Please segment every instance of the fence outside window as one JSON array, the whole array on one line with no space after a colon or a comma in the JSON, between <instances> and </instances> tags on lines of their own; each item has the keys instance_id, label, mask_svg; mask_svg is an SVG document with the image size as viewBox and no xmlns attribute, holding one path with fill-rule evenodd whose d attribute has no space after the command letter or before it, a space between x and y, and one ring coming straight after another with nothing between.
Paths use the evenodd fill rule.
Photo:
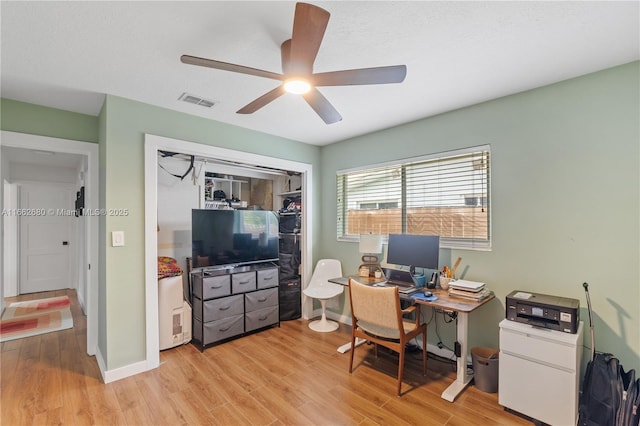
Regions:
<instances>
[{"instance_id":1,"label":"fence outside window","mask_svg":"<svg viewBox=\"0 0 640 426\"><path fill-rule=\"evenodd\" d=\"M357 239L361 233L372 233L386 235L393 233L436 235L441 236L441 248L469 248L487 250L491 248L490 181L490 146L477 147L432 155L362 168L337 172L337 238L344 240Z\"/></svg>"}]
</instances>

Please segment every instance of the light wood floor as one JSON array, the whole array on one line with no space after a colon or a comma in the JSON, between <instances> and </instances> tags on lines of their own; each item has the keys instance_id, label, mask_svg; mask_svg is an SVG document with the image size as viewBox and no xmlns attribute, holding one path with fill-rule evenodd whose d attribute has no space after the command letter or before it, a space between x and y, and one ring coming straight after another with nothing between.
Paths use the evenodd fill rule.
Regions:
<instances>
[{"instance_id":1,"label":"light wood floor","mask_svg":"<svg viewBox=\"0 0 640 426\"><path fill-rule=\"evenodd\" d=\"M353 375L348 374L349 355L337 353L336 348L350 339L350 328L344 325L335 333L317 333L310 330L305 320L286 321L277 327L201 351L191 344L160 352L161 366L157 369L108 384L103 384L95 358L86 355L86 322L73 291L59 291L12 298L7 302L68 294L72 301L74 329L1 343L0 423L5 426L62 424L67 425L416 425L528 425L532 424L506 411L498 404L497 394L487 394L470 385L453 404L440 398L440 394L455 378L451 363L429 359L427 377L420 375L420 353L408 354L402 398L395 396L397 357L381 349L377 360L373 357L372 347L367 345L357 348Z\"/></svg>"}]
</instances>

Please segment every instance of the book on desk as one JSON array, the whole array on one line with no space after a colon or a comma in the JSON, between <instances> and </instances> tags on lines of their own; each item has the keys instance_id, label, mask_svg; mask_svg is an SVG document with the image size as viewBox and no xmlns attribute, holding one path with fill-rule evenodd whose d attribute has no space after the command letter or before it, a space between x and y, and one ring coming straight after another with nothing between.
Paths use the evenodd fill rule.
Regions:
<instances>
[{"instance_id":1,"label":"book on desk","mask_svg":"<svg viewBox=\"0 0 640 426\"><path fill-rule=\"evenodd\" d=\"M485 283L465 280L457 280L450 282L448 292L449 296L460 298L473 301L479 302L494 294L492 291L487 289Z\"/></svg>"}]
</instances>

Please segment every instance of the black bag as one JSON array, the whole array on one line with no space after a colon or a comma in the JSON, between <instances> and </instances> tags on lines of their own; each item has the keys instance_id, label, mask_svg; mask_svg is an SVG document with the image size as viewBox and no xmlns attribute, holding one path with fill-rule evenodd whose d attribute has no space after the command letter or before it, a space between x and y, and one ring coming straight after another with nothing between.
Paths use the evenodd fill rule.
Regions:
<instances>
[{"instance_id":1,"label":"black bag","mask_svg":"<svg viewBox=\"0 0 640 426\"><path fill-rule=\"evenodd\" d=\"M637 408L640 403L640 379L636 380L634 368L625 373L621 366L620 371L621 396L620 405L618 409L616 421L616 425L629 425L638 426L640 423L640 410Z\"/></svg>"},{"instance_id":2,"label":"black bag","mask_svg":"<svg viewBox=\"0 0 640 426\"><path fill-rule=\"evenodd\" d=\"M609 353L598 353L593 360L588 363L585 376L582 393L580 398L578 426L615 426L617 416L622 394L622 387L620 384L620 369L619 360Z\"/></svg>"},{"instance_id":3,"label":"black bag","mask_svg":"<svg viewBox=\"0 0 640 426\"><path fill-rule=\"evenodd\" d=\"M281 214L279 220L279 233L300 233L301 229L301 218L299 213L288 213L286 214Z\"/></svg>"},{"instance_id":4,"label":"black bag","mask_svg":"<svg viewBox=\"0 0 640 426\"><path fill-rule=\"evenodd\" d=\"M281 321L293 320L301 317L301 296L300 279L291 279L289 280L281 280L279 284L279 317Z\"/></svg>"},{"instance_id":5,"label":"black bag","mask_svg":"<svg viewBox=\"0 0 640 426\"><path fill-rule=\"evenodd\" d=\"M635 369L625 372L618 359L609 353L595 353L595 346L591 306L587 283L584 283L590 322L591 346L591 359L587 366L578 408L578 426L640 426L640 379L635 379Z\"/></svg>"},{"instance_id":6,"label":"black bag","mask_svg":"<svg viewBox=\"0 0 640 426\"><path fill-rule=\"evenodd\" d=\"M280 253L279 256L279 280L285 280L298 278L299 275L298 270L299 266L299 262L294 254Z\"/></svg>"},{"instance_id":7,"label":"black bag","mask_svg":"<svg viewBox=\"0 0 640 426\"><path fill-rule=\"evenodd\" d=\"M279 253L295 254L298 259L300 259L300 238L298 234L281 234L279 241Z\"/></svg>"}]
</instances>

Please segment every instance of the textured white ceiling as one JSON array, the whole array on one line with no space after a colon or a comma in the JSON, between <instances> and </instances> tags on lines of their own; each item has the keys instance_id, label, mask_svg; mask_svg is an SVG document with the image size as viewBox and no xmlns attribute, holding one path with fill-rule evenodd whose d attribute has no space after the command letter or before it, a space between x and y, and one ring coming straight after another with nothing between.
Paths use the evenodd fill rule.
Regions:
<instances>
[{"instance_id":1,"label":"textured white ceiling","mask_svg":"<svg viewBox=\"0 0 640 426\"><path fill-rule=\"evenodd\" d=\"M295 3L286 1L106 2L1 2L1 92L3 97L97 116L106 93L312 144L323 145L640 59L639 2L548 2L526 1L509 2L361 1L329 1L313 3L331 12L331 19L314 67L315 72L403 64L408 68L406 80L401 84L319 88L343 117L343 121L327 126L299 96L287 94L251 115L238 115L235 111L276 86L278 81L182 64L178 58L184 53L281 73L280 44L291 36ZM176 100L184 91L219 103L210 110Z\"/></svg>"}]
</instances>

